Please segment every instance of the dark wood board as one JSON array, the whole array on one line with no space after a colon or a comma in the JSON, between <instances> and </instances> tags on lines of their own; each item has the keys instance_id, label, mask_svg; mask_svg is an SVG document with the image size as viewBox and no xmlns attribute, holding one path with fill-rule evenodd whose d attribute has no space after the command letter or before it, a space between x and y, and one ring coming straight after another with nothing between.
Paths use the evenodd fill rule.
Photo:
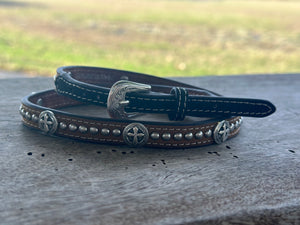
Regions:
<instances>
[{"instance_id":1,"label":"dark wood board","mask_svg":"<svg viewBox=\"0 0 300 225\"><path fill-rule=\"evenodd\" d=\"M279 75L220 76L184 78L175 79L214 91L227 96L261 98L268 99L276 105L277 109L276 113L266 118L245 118L240 134L236 137L222 144L198 148L174 150L142 148L136 149L120 146L102 145L75 141L70 139L45 136L23 126L18 111L21 98L29 93L54 87L52 78L12 78L0 79L1 104L0 119L0 216L0 224L178 224L300 224L300 74L283 74Z\"/></svg>"}]
</instances>

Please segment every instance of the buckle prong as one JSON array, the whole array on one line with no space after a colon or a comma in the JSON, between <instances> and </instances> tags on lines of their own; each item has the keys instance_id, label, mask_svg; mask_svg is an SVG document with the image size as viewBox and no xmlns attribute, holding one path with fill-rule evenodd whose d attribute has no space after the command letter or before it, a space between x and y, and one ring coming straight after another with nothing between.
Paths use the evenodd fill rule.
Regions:
<instances>
[{"instance_id":1,"label":"buckle prong","mask_svg":"<svg viewBox=\"0 0 300 225\"><path fill-rule=\"evenodd\" d=\"M127 93L134 92L147 92L151 90L151 86L146 84L139 83L126 80L120 80L115 83L111 88L107 99L107 109L109 114L111 118L120 119L126 119L137 115L137 113L127 113L124 108L130 103L130 101L125 99Z\"/></svg>"}]
</instances>

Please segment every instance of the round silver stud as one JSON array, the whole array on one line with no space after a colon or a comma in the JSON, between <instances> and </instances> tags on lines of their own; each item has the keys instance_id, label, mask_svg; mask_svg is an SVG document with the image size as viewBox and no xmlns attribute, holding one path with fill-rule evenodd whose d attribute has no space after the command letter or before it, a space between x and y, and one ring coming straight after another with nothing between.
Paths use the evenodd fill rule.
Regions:
<instances>
[{"instance_id":1,"label":"round silver stud","mask_svg":"<svg viewBox=\"0 0 300 225\"><path fill-rule=\"evenodd\" d=\"M88 132L86 131L88 130L87 127L80 125L79 127L79 131L82 133Z\"/></svg>"},{"instance_id":2,"label":"round silver stud","mask_svg":"<svg viewBox=\"0 0 300 225\"><path fill-rule=\"evenodd\" d=\"M121 130L117 129L114 129L112 132L114 136L120 136L121 134Z\"/></svg>"},{"instance_id":3,"label":"round silver stud","mask_svg":"<svg viewBox=\"0 0 300 225\"><path fill-rule=\"evenodd\" d=\"M69 130L72 131L76 131L77 130L77 126L74 124L69 124Z\"/></svg>"},{"instance_id":4,"label":"round silver stud","mask_svg":"<svg viewBox=\"0 0 300 225\"><path fill-rule=\"evenodd\" d=\"M208 138L212 136L212 132L213 131L209 130L205 132L205 136Z\"/></svg>"},{"instance_id":5,"label":"round silver stud","mask_svg":"<svg viewBox=\"0 0 300 225\"><path fill-rule=\"evenodd\" d=\"M154 133L150 133L152 134L150 135L153 140L158 140L160 136L159 133L155 132L152 132Z\"/></svg>"},{"instance_id":6,"label":"round silver stud","mask_svg":"<svg viewBox=\"0 0 300 225\"><path fill-rule=\"evenodd\" d=\"M204 132L200 131L196 133L195 136L196 139L201 139L203 137L203 133Z\"/></svg>"},{"instance_id":7,"label":"round silver stud","mask_svg":"<svg viewBox=\"0 0 300 225\"><path fill-rule=\"evenodd\" d=\"M90 133L93 134L97 134L99 132L98 128L94 127L90 127Z\"/></svg>"},{"instance_id":8,"label":"round silver stud","mask_svg":"<svg viewBox=\"0 0 300 225\"><path fill-rule=\"evenodd\" d=\"M19 111L22 116L25 116L26 112L25 113L24 107L23 109L21 105Z\"/></svg>"},{"instance_id":9,"label":"round silver stud","mask_svg":"<svg viewBox=\"0 0 300 225\"><path fill-rule=\"evenodd\" d=\"M185 134L185 139L190 140L193 138L193 133L189 133Z\"/></svg>"},{"instance_id":10,"label":"round silver stud","mask_svg":"<svg viewBox=\"0 0 300 225\"><path fill-rule=\"evenodd\" d=\"M25 118L28 120L32 119L31 118L31 114L28 112L25 113Z\"/></svg>"},{"instance_id":11,"label":"round silver stud","mask_svg":"<svg viewBox=\"0 0 300 225\"><path fill-rule=\"evenodd\" d=\"M232 123L230 126L230 132L233 132L235 128L235 124Z\"/></svg>"},{"instance_id":12,"label":"round silver stud","mask_svg":"<svg viewBox=\"0 0 300 225\"><path fill-rule=\"evenodd\" d=\"M239 120L239 124L242 125L243 121L243 117L242 116Z\"/></svg>"},{"instance_id":13,"label":"round silver stud","mask_svg":"<svg viewBox=\"0 0 300 225\"><path fill-rule=\"evenodd\" d=\"M38 116L34 114L32 114L31 118L33 122L38 122Z\"/></svg>"},{"instance_id":14,"label":"round silver stud","mask_svg":"<svg viewBox=\"0 0 300 225\"><path fill-rule=\"evenodd\" d=\"M178 133L174 134L174 139L178 141L182 139L183 138L183 134L181 133Z\"/></svg>"},{"instance_id":15,"label":"round silver stud","mask_svg":"<svg viewBox=\"0 0 300 225\"><path fill-rule=\"evenodd\" d=\"M134 147L142 146L147 143L149 136L148 130L147 129L143 124L139 123L131 123L124 128L123 133L123 138L124 142L128 144L129 146Z\"/></svg>"},{"instance_id":16,"label":"round silver stud","mask_svg":"<svg viewBox=\"0 0 300 225\"><path fill-rule=\"evenodd\" d=\"M58 124L57 120L53 112L48 110L44 111L42 111L39 116L38 124L40 129L44 132L47 133L52 134L56 131Z\"/></svg>"},{"instance_id":17,"label":"round silver stud","mask_svg":"<svg viewBox=\"0 0 300 225\"><path fill-rule=\"evenodd\" d=\"M240 125L239 121L236 121L235 124L235 126L237 129Z\"/></svg>"},{"instance_id":18,"label":"round silver stud","mask_svg":"<svg viewBox=\"0 0 300 225\"><path fill-rule=\"evenodd\" d=\"M165 141L167 141L171 139L171 134L169 133L163 133L162 135L162 139Z\"/></svg>"},{"instance_id":19,"label":"round silver stud","mask_svg":"<svg viewBox=\"0 0 300 225\"><path fill-rule=\"evenodd\" d=\"M109 135L110 131L110 130L106 128L102 128L104 129L101 129L101 134L106 136Z\"/></svg>"},{"instance_id":20,"label":"round silver stud","mask_svg":"<svg viewBox=\"0 0 300 225\"><path fill-rule=\"evenodd\" d=\"M222 142L226 141L228 137L230 132L229 123L228 121L224 120L220 122L219 122L215 129L214 130L214 139L217 144L221 144Z\"/></svg>"},{"instance_id":21,"label":"round silver stud","mask_svg":"<svg viewBox=\"0 0 300 225\"><path fill-rule=\"evenodd\" d=\"M62 122L61 121L59 125L60 129L66 129L67 126L66 123Z\"/></svg>"}]
</instances>

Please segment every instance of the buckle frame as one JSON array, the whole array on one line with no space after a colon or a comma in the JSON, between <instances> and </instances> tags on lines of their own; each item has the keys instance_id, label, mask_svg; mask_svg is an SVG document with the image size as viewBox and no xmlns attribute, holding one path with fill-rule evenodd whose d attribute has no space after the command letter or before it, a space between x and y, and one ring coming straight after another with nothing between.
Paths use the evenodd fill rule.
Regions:
<instances>
[{"instance_id":1,"label":"buckle frame","mask_svg":"<svg viewBox=\"0 0 300 225\"><path fill-rule=\"evenodd\" d=\"M107 100L107 110L111 118L118 119L127 119L138 115L138 113L129 113L125 112L125 107L130 103L129 100L125 99L127 93L136 92L148 92L151 90L151 86L146 84L139 83L126 80L120 80L113 84L113 85L110 90Z\"/></svg>"}]
</instances>

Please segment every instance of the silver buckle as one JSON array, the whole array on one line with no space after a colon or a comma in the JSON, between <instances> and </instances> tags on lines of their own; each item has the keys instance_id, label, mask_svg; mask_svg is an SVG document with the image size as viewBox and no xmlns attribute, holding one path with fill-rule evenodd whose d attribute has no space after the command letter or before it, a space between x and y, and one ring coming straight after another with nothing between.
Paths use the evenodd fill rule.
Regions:
<instances>
[{"instance_id":1,"label":"silver buckle","mask_svg":"<svg viewBox=\"0 0 300 225\"><path fill-rule=\"evenodd\" d=\"M151 86L146 84L138 83L126 80L120 80L115 83L111 88L107 99L107 109L109 114L111 118L120 119L126 119L137 115L137 113L126 113L124 109L129 103L129 102L130 101L125 99L126 94L132 92L147 92L151 90Z\"/></svg>"}]
</instances>

